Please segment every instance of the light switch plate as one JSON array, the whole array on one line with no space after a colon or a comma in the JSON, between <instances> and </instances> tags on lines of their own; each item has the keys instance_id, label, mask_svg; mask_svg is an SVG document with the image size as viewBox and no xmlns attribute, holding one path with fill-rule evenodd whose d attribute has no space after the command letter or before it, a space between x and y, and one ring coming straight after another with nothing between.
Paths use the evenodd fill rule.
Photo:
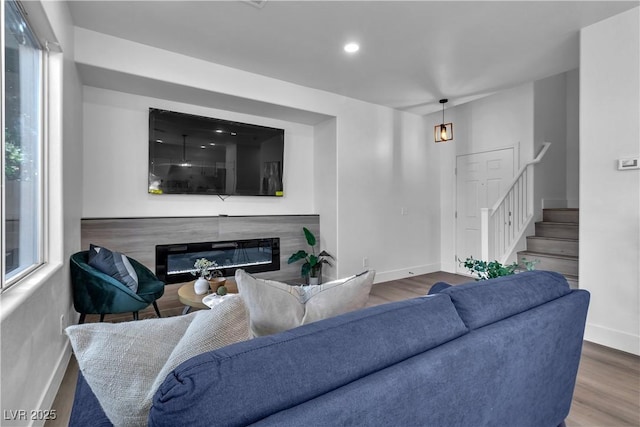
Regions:
<instances>
[{"instance_id":1,"label":"light switch plate","mask_svg":"<svg viewBox=\"0 0 640 427\"><path fill-rule=\"evenodd\" d=\"M638 157L633 157L635 158L624 158L618 159L618 170L640 169L640 162Z\"/></svg>"}]
</instances>

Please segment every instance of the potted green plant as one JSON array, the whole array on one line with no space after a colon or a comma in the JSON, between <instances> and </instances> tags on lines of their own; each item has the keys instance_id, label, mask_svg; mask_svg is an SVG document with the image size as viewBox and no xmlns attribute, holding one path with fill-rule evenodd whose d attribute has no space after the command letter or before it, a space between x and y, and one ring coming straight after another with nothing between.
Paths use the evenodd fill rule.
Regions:
<instances>
[{"instance_id":1,"label":"potted green plant","mask_svg":"<svg viewBox=\"0 0 640 427\"><path fill-rule=\"evenodd\" d=\"M477 276L476 280L485 280L515 274L520 266L516 262L504 265L496 260L489 262L468 257L463 261L458 260L463 266L469 270L471 274ZM529 261L523 258L523 267L527 270L533 270L535 266L540 260Z\"/></svg>"},{"instance_id":2,"label":"potted green plant","mask_svg":"<svg viewBox=\"0 0 640 427\"><path fill-rule=\"evenodd\" d=\"M308 279L308 284L312 285L320 282L323 264L333 265L329 262L329 258L334 259L330 254L323 250L316 255L316 251L315 247L317 243L316 237L310 230L303 226L303 232L307 242L311 248L311 254L304 250L300 250L290 256L288 260L288 265L298 261L304 260L301 269L301 276L306 279Z\"/></svg>"}]
</instances>

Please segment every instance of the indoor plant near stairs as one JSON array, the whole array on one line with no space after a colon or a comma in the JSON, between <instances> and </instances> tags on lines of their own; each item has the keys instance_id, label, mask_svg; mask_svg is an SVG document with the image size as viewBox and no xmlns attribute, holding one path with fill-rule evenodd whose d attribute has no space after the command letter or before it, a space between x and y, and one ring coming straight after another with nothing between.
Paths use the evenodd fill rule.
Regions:
<instances>
[{"instance_id":1,"label":"indoor plant near stairs","mask_svg":"<svg viewBox=\"0 0 640 427\"><path fill-rule=\"evenodd\" d=\"M308 279L308 285L320 284L322 271L322 265L326 263L327 264L332 265L328 259L335 259L330 254L323 250L317 256L315 248L317 241L315 235L305 227L302 228L307 242L311 248L311 254L304 250L299 250L288 258L288 264L290 264L301 260L305 260L301 268L301 276L306 279Z\"/></svg>"},{"instance_id":2,"label":"indoor plant near stairs","mask_svg":"<svg viewBox=\"0 0 640 427\"><path fill-rule=\"evenodd\" d=\"M486 280L514 274L519 270L525 270L529 271L534 269L539 260L529 261L523 258L523 266L521 267L515 262L511 264L502 264L496 260L489 262L468 257L465 261L458 260L463 266L469 270L471 274L477 276L476 280Z\"/></svg>"}]
</instances>

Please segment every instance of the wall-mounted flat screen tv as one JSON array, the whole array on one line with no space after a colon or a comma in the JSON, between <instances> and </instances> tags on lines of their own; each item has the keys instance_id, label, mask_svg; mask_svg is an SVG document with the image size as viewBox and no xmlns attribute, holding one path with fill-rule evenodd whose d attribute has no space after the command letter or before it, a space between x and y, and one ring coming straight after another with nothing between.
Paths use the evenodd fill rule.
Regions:
<instances>
[{"instance_id":1,"label":"wall-mounted flat screen tv","mask_svg":"<svg viewBox=\"0 0 640 427\"><path fill-rule=\"evenodd\" d=\"M283 195L284 130L268 127L157 109L149 108L149 173L148 192L154 194L202 194L213 195L274 196L278 197Z\"/></svg>"}]
</instances>

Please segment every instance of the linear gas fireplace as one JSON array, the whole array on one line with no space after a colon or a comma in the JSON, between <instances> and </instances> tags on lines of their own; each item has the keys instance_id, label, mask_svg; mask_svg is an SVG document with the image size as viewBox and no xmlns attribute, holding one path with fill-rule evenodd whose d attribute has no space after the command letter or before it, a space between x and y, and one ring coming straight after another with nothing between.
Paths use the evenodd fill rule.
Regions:
<instances>
[{"instance_id":1,"label":"linear gas fireplace","mask_svg":"<svg viewBox=\"0 0 640 427\"><path fill-rule=\"evenodd\" d=\"M156 274L158 278L166 283L177 283L190 281L196 278L191 273L195 271L194 264L197 259L204 258L216 262L224 277L234 276L237 268L252 273L280 270L280 243L279 238L256 239L178 244L162 245L156 245Z\"/></svg>"}]
</instances>

